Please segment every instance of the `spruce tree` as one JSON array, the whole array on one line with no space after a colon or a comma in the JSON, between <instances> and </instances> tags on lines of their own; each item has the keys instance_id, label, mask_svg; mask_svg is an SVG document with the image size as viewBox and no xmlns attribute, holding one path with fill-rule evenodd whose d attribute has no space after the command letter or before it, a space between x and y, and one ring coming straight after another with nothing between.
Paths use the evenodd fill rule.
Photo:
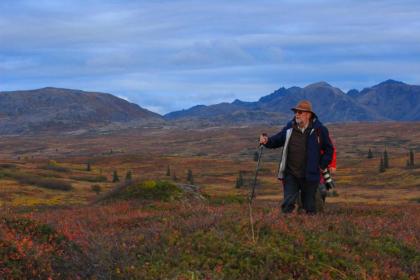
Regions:
<instances>
[{"instance_id":1,"label":"spruce tree","mask_svg":"<svg viewBox=\"0 0 420 280\"><path fill-rule=\"evenodd\" d=\"M191 170L189 169L188 168L187 175L187 183L188 181L191 185L194 184L193 175Z\"/></svg>"},{"instance_id":2,"label":"spruce tree","mask_svg":"<svg viewBox=\"0 0 420 280\"><path fill-rule=\"evenodd\" d=\"M88 160L86 167L86 171L91 171L91 166L89 161Z\"/></svg>"},{"instance_id":3,"label":"spruce tree","mask_svg":"<svg viewBox=\"0 0 420 280\"><path fill-rule=\"evenodd\" d=\"M414 154L413 149L410 149L409 158L409 163L410 167L414 167Z\"/></svg>"},{"instance_id":4,"label":"spruce tree","mask_svg":"<svg viewBox=\"0 0 420 280\"><path fill-rule=\"evenodd\" d=\"M132 171L130 170L128 170L126 174L125 181L131 181L132 179Z\"/></svg>"},{"instance_id":5,"label":"spruce tree","mask_svg":"<svg viewBox=\"0 0 420 280\"><path fill-rule=\"evenodd\" d=\"M168 164L166 172L166 176L170 176L171 174L170 170L170 166Z\"/></svg>"},{"instance_id":6,"label":"spruce tree","mask_svg":"<svg viewBox=\"0 0 420 280\"><path fill-rule=\"evenodd\" d=\"M367 157L369 159L373 158L373 154L370 148L369 149Z\"/></svg>"},{"instance_id":7,"label":"spruce tree","mask_svg":"<svg viewBox=\"0 0 420 280\"><path fill-rule=\"evenodd\" d=\"M381 156L379 168L379 172L381 173L385 172L385 170L384 161L382 157Z\"/></svg>"},{"instance_id":8,"label":"spruce tree","mask_svg":"<svg viewBox=\"0 0 420 280\"><path fill-rule=\"evenodd\" d=\"M118 182L119 182L119 178L118 174L116 170L114 170L113 173L113 178L112 182L115 182L113 183Z\"/></svg>"},{"instance_id":9,"label":"spruce tree","mask_svg":"<svg viewBox=\"0 0 420 280\"><path fill-rule=\"evenodd\" d=\"M235 187L238 188L242 187L244 184L243 176L242 171L239 171L239 172L238 176L236 180L236 184Z\"/></svg>"},{"instance_id":10,"label":"spruce tree","mask_svg":"<svg viewBox=\"0 0 420 280\"><path fill-rule=\"evenodd\" d=\"M387 150L385 149L384 153L383 154L383 165L385 169L389 168L389 163Z\"/></svg>"}]
</instances>

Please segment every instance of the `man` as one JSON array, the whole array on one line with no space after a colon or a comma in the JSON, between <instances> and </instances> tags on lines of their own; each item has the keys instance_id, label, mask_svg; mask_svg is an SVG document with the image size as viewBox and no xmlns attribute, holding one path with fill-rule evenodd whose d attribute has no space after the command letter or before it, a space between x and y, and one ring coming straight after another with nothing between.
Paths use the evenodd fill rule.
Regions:
<instances>
[{"instance_id":1,"label":"man","mask_svg":"<svg viewBox=\"0 0 420 280\"><path fill-rule=\"evenodd\" d=\"M296 200L300 191L301 195L303 209L309 214L316 214L315 197L320 179L320 171L327 168L332 159L333 153L333 146L330 140L328 130L318 119L312 109L312 105L308 100L303 100L290 110L294 111L295 117L276 135L269 137L265 134L261 134L259 143L268 148L273 148L284 147L279 168L278 178L283 181L284 197L281 207L283 213L289 213L293 211L295 207Z\"/></svg>"}]
</instances>

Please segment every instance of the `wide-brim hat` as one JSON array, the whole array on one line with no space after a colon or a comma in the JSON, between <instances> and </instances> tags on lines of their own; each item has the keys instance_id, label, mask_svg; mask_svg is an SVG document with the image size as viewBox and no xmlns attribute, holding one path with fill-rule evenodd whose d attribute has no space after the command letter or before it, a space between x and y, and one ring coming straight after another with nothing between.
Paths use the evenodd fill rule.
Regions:
<instances>
[{"instance_id":1,"label":"wide-brim hat","mask_svg":"<svg viewBox=\"0 0 420 280\"><path fill-rule=\"evenodd\" d=\"M301 111L310 112L315 115L316 115L314 111L313 113L312 106L312 105L310 101L306 100L302 100L293 108L290 109L293 111Z\"/></svg>"}]
</instances>

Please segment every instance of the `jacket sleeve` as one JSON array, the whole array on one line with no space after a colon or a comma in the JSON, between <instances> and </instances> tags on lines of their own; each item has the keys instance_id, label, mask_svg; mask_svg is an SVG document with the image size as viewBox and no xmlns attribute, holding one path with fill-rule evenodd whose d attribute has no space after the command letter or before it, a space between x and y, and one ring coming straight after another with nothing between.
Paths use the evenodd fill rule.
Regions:
<instances>
[{"instance_id":1,"label":"jacket sleeve","mask_svg":"<svg viewBox=\"0 0 420 280\"><path fill-rule=\"evenodd\" d=\"M322 170L328 167L328 165L332 162L334 151L334 147L329 136L329 133L327 128L322 126L321 131L321 150L325 151L323 152L325 153L321 154L320 163L320 167Z\"/></svg>"},{"instance_id":2,"label":"jacket sleeve","mask_svg":"<svg viewBox=\"0 0 420 280\"><path fill-rule=\"evenodd\" d=\"M268 138L268 142L264 146L271 149L280 147L284 145L286 136L287 127L285 126L280 132Z\"/></svg>"},{"instance_id":3,"label":"jacket sleeve","mask_svg":"<svg viewBox=\"0 0 420 280\"><path fill-rule=\"evenodd\" d=\"M331 139L330 137L330 139L333 145L333 155L332 160L329 165L328 167L336 168L336 147Z\"/></svg>"}]
</instances>

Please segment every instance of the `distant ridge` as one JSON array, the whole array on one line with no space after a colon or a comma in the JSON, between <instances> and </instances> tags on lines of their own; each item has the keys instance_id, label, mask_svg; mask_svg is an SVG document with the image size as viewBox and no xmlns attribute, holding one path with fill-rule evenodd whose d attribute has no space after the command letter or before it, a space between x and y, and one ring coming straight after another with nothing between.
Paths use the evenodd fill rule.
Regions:
<instances>
[{"instance_id":1,"label":"distant ridge","mask_svg":"<svg viewBox=\"0 0 420 280\"><path fill-rule=\"evenodd\" d=\"M237 100L231 103L222 103L208 106L198 105L186 110L172 112L164 116L165 120L176 121L204 121L219 122L219 124L230 123L262 122L269 123L278 123L284 120L291 119L292 115L290 110L300 99L307 99L312 102L314 110L323 122L381 121L420 121L420 86L406 84L402 82L393 80L387 80L377 85L361 90L351 90L346 94L340 89L324 81L310 84L303 88L297 87L286 88L282 87L270 94L262 97L257 102L245 102ZM238 115L247 117L237 118Z\"/></svg>"},{"instance_id":2,"label":"distant ridge","mask_svg":"<svg viewBox=\"0 0 420 280\"><path fill-rule=\"evenodd\" d=\"M150 121L162 120L161 116L155 113L151 112L125 100L106 93L92 92L77 90L48 87L34 90L18 91L0 92L0 133L20 133L37 131L77 129L82 128L97 127L116 122L123 123L137 121L145 122Z\"/></svg>"},{"instance_id":3,"label":"distant ridge","mask_svg":"<svg viewBox=\"0 0 420 280\"><path fill-rule=\"evenodd\" d=\"M355 98L359 103L374 110L386 118L397 121L409 121L420 120L420 86L416 85L409 85L399 81L392 80L388 80L369 88L363 89Z\"/></svg>"},{"instance_id":4,"label":"distant ridge","mask_svg":"<svg viewBox=\"0 0 420 280\"><path fill-rule=\"evenodd\" d=\"M160 126L164 125L188 127L216 126L227 125L246 125L262 123L272 125L280 125L292 118L291 108L295 106L299 100L306 99L311 101L315 112L322 122L386 121L420 121L420 86L408 84L390 79L373 86L365 88L361 91L353 89L345 93L340 89L324 81L313 83L302 88L296 86L288 88L282 87L254 102L247 102L237 99L230 103L226 102L212 105L197 105L188 109L172 112L163 116L145 109L135 104L107 93L89 92L78 90L49 87L31 90L0 92L0 134L11 134L34 133L46 131L57 132L98 129L108 129L116 130L129 127Z\"/></svg>"}]
</instances>

